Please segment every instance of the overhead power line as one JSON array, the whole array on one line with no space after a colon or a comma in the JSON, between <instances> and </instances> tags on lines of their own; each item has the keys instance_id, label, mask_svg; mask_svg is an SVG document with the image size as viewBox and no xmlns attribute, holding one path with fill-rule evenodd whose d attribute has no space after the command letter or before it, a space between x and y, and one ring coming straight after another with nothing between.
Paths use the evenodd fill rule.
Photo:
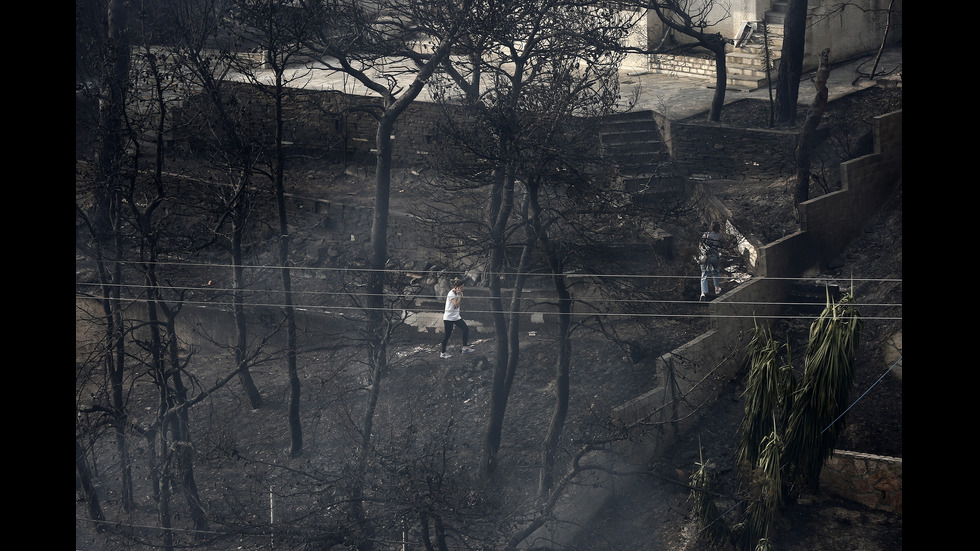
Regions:
<instances>
[{"instance_id":1,"label":"overhead power line","mask_svg":"<svg viewBox=\"0 0 980 551\"><path fill-rule=\"evenodd\" d=\"M340 291L293 290L290 293L295 296L323 296L357 298L380 296L394 300L401 299L440 301L444 300L446 296L417 293L376 293ZM160 285L153 288L157 290L175 292L186 291L211 293L215 295L230 294L237 292L250 296L266 294L278 295L284 293L281 288L275 289L249 287L236 290L235 288L207 286L188 286ZM633 294L628 298L618 298L586 293L573 297L580 301L599 301L609 303L617 303L622 302L638 304L690 304L691 300L681 300L641 298ZM814 303L759 301L737 301L738 305L823 305L824 302ZM137 284L106 284L106 288L130 289L143 292L147 287ZM877 306L888 307L901 305L892 303L857 303L862 306ZM467 300L487 300L489 295L469 295ZM533 301L536 297L529 296L525 299ZM554 297L543 297L547 300L554 300Z\"/></svg>"},{"instance_id":2,"label":"overhead power line","mask_svg":"<svg viewBox=\"0 0 980 551\"><path fill-rule=\"evenodd\" d=\"M296 265L289 265L290 270L334 272L404 274L408 276L421 277L429 275L462 274L470 270L463 269L457 270L448 269L430 270L397 269L387 268L382 269L354 267L319 267ZM683 274L656 274L572 272L561 273L565 278L624 278L647 279L700 279L701 275ZM824 282L828 281L865 282L902 282L902 278L863 278L845 277L833 278L825 276L823 277L766 277L767 280L782 281L782 280ZM122 260L121 264L231 269L237 265L224 263L159 261L151 262L130 261ZM551 272L498 272L497 277L555 277ZM246 269L273 270L282 270L285 266L274 264L244 264L236 267Z\"/></svg>"},{"instance_id":3,"label":"overhead power line","mask_svg":"<svg viewBox=\"0 0 980 551\"><path fill-rule=\"evenodd\" d=\"M720 318L779 319L814 319L817 315L775 315L698 313L692 314L644 312L605 312L593 310L572 312L571 316L582 317L627 318L707 318L716 319ZM400 311L414 315L425 314L443 314L443 309L428 309L414 305L391 306L378 308L364 306L348 305L292 304L293 308L300 311L320 311L325 314L331 314L335 312ZM235 303L230 301L182 300L176 301L162 301L169 303L178 302L183 305L191 305L234 308ZM282 308L285 304L277 302L242 302L241 306L253 308ZM789 305L796 306L804 306L808 304L792 303L767 303L763 302L743 303L728 303L740 306L758 305L763 306ZM109 299L116 301L130 303L148 303L154 301L144 298L121 297ZM861 316L865 320L902 320L902 316ZM529 315L544 314L554 315L555 312L536 310L523 310L517 313ZM467 309L467 314L493 314L497 312L493 310ZM657 301L661 303L698 305L699 301ZM77 297L98 300L105 298L88 295L76 295ZM509 310L498 312L508 315L516 313ZM902 307L900 304L885 304L884 306ZM823 306L823 303L807 303L813 306ZM601 299L596 299L592 302L609 302Z\"/></svg>"}]
</instances>

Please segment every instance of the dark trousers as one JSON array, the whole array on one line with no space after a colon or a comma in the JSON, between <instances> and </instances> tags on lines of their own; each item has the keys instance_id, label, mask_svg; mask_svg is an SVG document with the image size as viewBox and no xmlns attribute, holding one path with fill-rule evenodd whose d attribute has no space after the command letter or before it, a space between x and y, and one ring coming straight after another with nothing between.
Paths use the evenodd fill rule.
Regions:
<instances>
[{"instance_id":1,"label":"dark trousers","mask_svg":"<svg viewBox=\"0 0 980 551\"><path fill-rule=\"evenodd\" d=\"M461 331L463 347L468 345L468 326L462 318L458 320L452 321L444 320L445 335L441 345L442 349L442 352L446 352L447 346L454 329L454 327L459 327Z\"/></svg>"}]
</instances>

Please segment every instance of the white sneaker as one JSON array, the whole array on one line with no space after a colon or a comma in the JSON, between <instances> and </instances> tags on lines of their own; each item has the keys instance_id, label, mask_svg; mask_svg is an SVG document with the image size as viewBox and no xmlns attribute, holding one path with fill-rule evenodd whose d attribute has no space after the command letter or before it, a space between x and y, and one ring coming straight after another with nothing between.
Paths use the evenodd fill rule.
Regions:
<instances>
[{"instance_id":1,"label":"white sneaker","mask_svg":"<svg viewBox=\"0 0 980 551\"><path fill-rule=\"evenodd\" d=\"M722 288L720 287L715 287L715 293L716 295L720 295L722 292Z\"/></svg>"},{"instance_id":2,"label":"white sneaker","mask_svg":"<svg viewBox=\"0 0 980 551\"><path fill-rule=\"evenodd\" d=\"M702 293L700 296L699 301L699 302L703 302L705 300L706 296L706 295Z\"/></svg>"},{"instance_id":3,"label":"white sneaker","mask_svg":"<svg viewBox=\"0 0 980 551\"><path fill-rule=\"evenodd\" d=\"M474 348L471 346L464 346L461 351L464 354L474 353Z\"/></svg>"},{"instance_id":4,"label":"white sneaker","mask_svg":"<svg viewBox=\"0 0 980 551\"><path fill-rule=\"evenodd\" d=\"M449 358L452 356L451 354L446 352L442 352L440 355L440 358Z\"/></svg>"}]
</instances>

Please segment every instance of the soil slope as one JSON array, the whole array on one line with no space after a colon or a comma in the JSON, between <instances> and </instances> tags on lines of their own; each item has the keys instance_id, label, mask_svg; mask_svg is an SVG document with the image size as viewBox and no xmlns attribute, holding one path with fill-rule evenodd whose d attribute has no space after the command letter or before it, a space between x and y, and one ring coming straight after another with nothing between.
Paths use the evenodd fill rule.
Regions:
<instances>
[{"instance_id":1,"label":"soil slope","mask_svg":"<svg viewBox=\"0 0 980 551\"><path fill-rule=\"evenodd\" d=\"M273 361L253 373L267 401L261 410L251 411L237 386L215 396L213 404L194 421L200 492L216 510L235 500L247 501L239 482L274 475L287 488L294 473L326 462L351 430L350 420L330 412L354 398L365 383L363 375L356 367L363 358L355 346L339 351L314 351L300 356L304 425L310 429L303 459L289 460L282 452L289 443L284 424L289 385L284 367ZM614 501L600 519L584 531L578 550L707 550L689 520L689 504L683 482L702 452L716 463L719 475L730 474L735 428L741 416L741 381L733 380L729 395L715 404L695 431L651 467L648 482ZM439 333L406 331L397 334L391 349L394 360L385 386L392 391L379 406L379 428L404 423L434 426L452 421L463 460L479 450L489 394L492 335L474 332L475 355L438 359ZM576 438L595 429L596 416L659 385L652 359L700 335L707 327L707 321L683 322L664 321L648 344L648 356L637 356L597 332L576 334L572 370L570 415L562 444L570 448ZM817 495L811 502L786 508L779 517L775 539L778 549L794 551L803 549L889 551L901 548L901 518ZM536 471L532 466L547 425L553 394L554 336L536 327L528 327L522 350L522 368L514 382L501 457L515 486L534 490ZM890 376L878 381L886 367L882 353L888 338L901 328L901 321L870 324L862 347L854 395L869 391L850 413L841 448L901 457L901 378ZM856 278L893 278L899 283L859 282L858 302L896 304L901 318L902 190L825 276L843 282ZM762 228L793 225L789 194L780 194L775 206L771 185L743 186L725 198L734 212L749 208ZM128 540L95 536L84 522L76 522L76 549L142 549ZM349 200L370 200L371 178L334 174L336 185L330 193L343 193ZM155 524L149 487L140 487L141 510L131 519L134 524ZM227 359L197 358L202 382L225 372ZM798 350L807 328L788 324L773 334L785 334ZM228 542L210 549L243 548L254 542ZM317 193L317 187L293 189L298 194ZM324 174L310 173L309 182L323 182ZM77 517L85 518L84 504L78 502ZM732 111L733 120L751 115ZM103 465L110 462L113 450L107 450Z\"/></svg>"}]
</instances>

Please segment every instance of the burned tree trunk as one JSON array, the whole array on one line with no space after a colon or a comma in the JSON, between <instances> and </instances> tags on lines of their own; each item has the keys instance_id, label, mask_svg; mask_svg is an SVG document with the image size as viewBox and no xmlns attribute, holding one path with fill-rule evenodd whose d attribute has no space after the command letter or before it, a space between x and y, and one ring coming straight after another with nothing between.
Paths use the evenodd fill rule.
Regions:
<instances>
[{"instance_id":1,"label":"burned tree trunk","mask_svg":"<svg viewBox=\"0 0 980 551\"><path fill-rule=\"evenodd\" d=\"M816 130L819 125L828 100L828 94L827 81L830 73L829 62L829 49L825 49L820 53L819 64L814 83L816 90L816 94L808 112L799 137L795 153L797 164L797 184L794 199L794 205L799 215L799 205L808 199L811 161L811 155L817 143L817 137Z\"/></svg>"},{"instance_id":2,"label":"burned tree trunk","mask_svg":"<svg viewBox=\"0 0 980 551\"><path fill-rule=\"evenodd\" d=\"M787 124L795 122L797 113L797 105L800 81L803 70L803 60L804 56L807 12L807 0L788 0L788 10L784 27L784 36L777 74L775 111L777 122Z\"/></svg>"}]
</instances>

